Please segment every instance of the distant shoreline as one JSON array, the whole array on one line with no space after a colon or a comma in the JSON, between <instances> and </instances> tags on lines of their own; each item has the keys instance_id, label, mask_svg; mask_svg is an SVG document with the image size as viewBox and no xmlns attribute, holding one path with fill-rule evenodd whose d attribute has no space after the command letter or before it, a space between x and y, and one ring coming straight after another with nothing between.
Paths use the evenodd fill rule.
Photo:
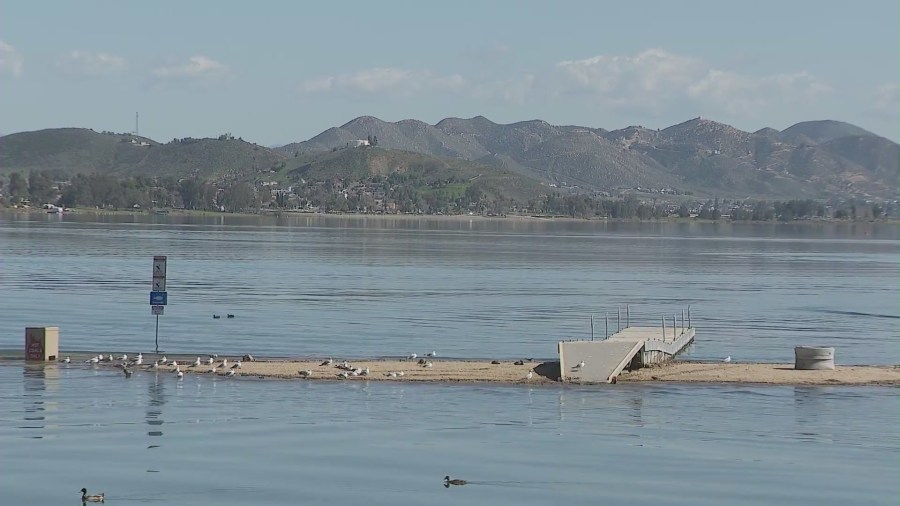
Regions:
<instances>
[{"instance_id":1,"label":"distant shoreline","mask_svg":"<svg viewBox=\"0 0 900 506\"><path fill-rule=\"evenodd\" d=\"M287 379L308 381L323 380L348 381L401 381L444 383L565 384L559 381L559 363L555 361L472 360L464 359L443 360L439 357L418 357L414 359L348 359L350 369L346 370L338 367L344 359L336 359L330 364L323 365L323 359L257 358L253 361L244 360L239 368L232 368L239 356L220 357L215 360L216 372L210 372L211 366L206 363L207 355L201 355L201 366L191 366L197 354L168 355L169 360L177 360L184 374L223 375L233 370L236 378ZM675 360L664 365L623 372L618 378L618 383L655 383L758 384L792 386L900 386L900 366L840 365L833 370L795 370L792 364L683 362ZM72 362L63 367L95 367L115 370L121 366L118 360L91 365L83 362L96 354L70 353ZM172 374L175 368L170 365L150 366L158 357L151 354L144 354L144 365L130 369L146 373ZM4 353L2 358L9 360L23 360L22 353ZM350 370L368 370L366 375L355 376ZM228 364L224 369L221 365L222 358L228 358ZM308 376L301 375L301 371L310 371ZM419 360L432 364L425 367Z\"/></svg>"},{"instance_id":2,"label":"distant shoreline","mask_svg":"<svg viewBox=\"0 0 900 506\"><path fill-rule=\"evenodd\" d=\"M278 217L314 217L328 219L342 219L351 218L379 220L384 219L459 221L484 220L554 222L660 223L751 224L785 225L854 224L900 224L900 220L891 219L871 220L856 220L826 219L779 221L775 220L761 221L743 220L739 221L673 217L659 218L646 220L596 217L592 218L575 218L567 216L507 215L453 214L445 215L431 214L323 213L299 212L290 210L270 211L259 213L231 213L201 210L167 209L165 214L159 216L208 217L255 217L259 218ZM156 216L153 212L146 210L118 210L73 208L71 214L94 216ZM54 214L42 209L32 208L26 209L7 207L0 207L0 214L31 214L35 215Z\"/></svg>"}]
</instances>

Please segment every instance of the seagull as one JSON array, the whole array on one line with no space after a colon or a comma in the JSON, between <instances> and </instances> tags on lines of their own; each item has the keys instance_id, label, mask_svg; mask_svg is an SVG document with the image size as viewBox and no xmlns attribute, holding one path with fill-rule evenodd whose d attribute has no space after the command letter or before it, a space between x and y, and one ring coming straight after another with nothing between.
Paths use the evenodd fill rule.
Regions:
<instances>
[{"instance_id":1,"label":"seagull","mask_svg":"<svg viewBox=\"0 0 900 506\"><path fill-rule=\"evenodd\" d=\"M429 361L424 364L423 365L424 368L429 368L433 367L433 363Z\"/></svg>"},{"instance_id":2,"label":"seagull","mask_svg":"<svg viewBox=\"0 0 900 506\"><path fill-rule=\"evenodd\" d=\"M369 368L367 367L365 368L364 368L360 374L360 375L365 376L369 375Z\"/></svg>"},{"instance_id":3,"label":"seagull","mask_svg":"<svg viewBox=\"0 0 900 506\"><path fill-rule=\"evenodd\" d=\"M526 381L531 380L533 377L533 372L531 371L529 371L525 377Z\"/></svg>"},{"instance_id":4,"label":"seagull","mask_svg":"<svg viewBox=\"0 0 900 506\"><path fill-rule=\"evenodd\" d=\"M179 380L184 378L184 372L180 370L177 370L176 373L176 375Z\"/></svg>"},{"instance_id":5,"label":"seagull","mask_svg":"<svg viewBox=\"0 0 900 506\"><path fill-rule=\"evenodd\" d=\"M299 370L299 375L304 378L308 378L311 376L312 372L311 370L301 370L300 372Z\"/></svg>"},{"instance_id":6,"label":"seagull","mask_svg":"<svg viewBox=\"0 0 900 506\"><path fill-rule=\"evenodd\" d=\"M162 364L166 364L168 361L166 356L165 355L160 359L160 363Z\"/></svg>"},{"instance_id":7,"label":"seagull","mask_svg":"<svg viewBox=\"0 0 900 506\"><path fill-rule=\"evenodd\" d=\"M112 353L111 355L110 353L106 359L106 361L110 362L114 360ZM103 359L103 355L102 354L98 356L101 360Z\"/></svg>"},{"instance_id":8,"label":"seagull","mask_svg":"<svg viewBox=\"0 0 900 506\"><path fill-rule=\"evenodd\" d=\"M217 372L217 368L215 367L213 367L208 370L208 373L213 373L213 374Z\"/></svg>"},{"instance_id":9,"label":"seagull","mask_svg":"<svg viewBox=\"0 0 900 506\"><path fill-rule=\"evenodd\" d=\"M228 364L228 362L227 358L223 358L221 365L222 368L227 368Z\"/></svg>"},{"instance_id":10,"label":"seagull","mask_svg":"<svg viewBox=\"0 0 900 506\"><path fill-rule=\"evenodd\" d=\"M347 372L345 371L341 372L336 375L342 379L346 379L351 375Z\"/></svg>"},{"instance_id":11,"label":"seagull","mask_svg":"<svg viewBox=\"0 0 900 506\"><path fill-rule=\"evenodd\" d=\"M576 368L581 368L585 367L585 363L584 361L580 361L575 367Z\"/></svg>"},{"instance_id":12,"label":"seagull","mask_svg":"<svg viewBox=\"0 0 900 506\"><path fill-rule=\"evenodd\" d=\"M66 363L70 363L71 362L71 358L68 356L66 356L63 360L62 362Z\"/></svg>"},{"instance_id":13,"label":"seagull","mask_svg":"<svg viewBox=\"0 0 900 506\"><path fill-rule=\"evenodd\" d=\"M233 370L229 370L226 374L226 376L231 377L235 376L235 371Z\"/></svg>"},{"instance_id":14,"label":"seagull","mask_svg":"<svg viewBox=\"0 0 900 506\"><path fill-rule=\"evenodd\" d=\"M405 375L405 372L403 371L399 371L398 370L397 374L400 378L401 377Z\"/></svg>"},{"instance_id":15,"label":"seagull","mask_svg":"<svg viewBox=\"0 0 900 506\"><path fill-rule=\"evenodd\" d=\"M138 366L142 365L143 361L142 355L140 353L131 364Z\"/></svg>"},{"instance_id":16,"label":"seagull","mask_svg":"<svg viewBox=\"0 0 900 506\"><path fill-rule=\"evenodd\" d=\"M730 363L732 361L731 356L728 356L723 359L723 362L728 363Z\"/></svg>"},{"instance_id":17,"label":"seagull","mask_svg":"<svg viewBox=\"0 0 900 506\"><path fill-rule=\"evenodd\" d=\"M231 366L231 369L240 369L241 367L241 361L239 360Z\"/></svg>"},{"instance_id":18,"label":"seagull","mask_svg":"<svg viewBox=\"0 0 900 506\"><path fill-rule=\"evenodd\" d=\"M159 368L159 361L157 361L153 363L152 368L157 369Z\"/></svg>"},{"instance_id":19,"label":"seagull","mask_svg":"<svg viewBox=\"0 0 900 506\"><path fill-rule=\"evenodd\" d=\"M415 353L413 353L406 358L409 360L415 360L417 358L417 354Z\"/></svg>"},{"instance_id":20,"label":"seagull","mask_svg":"<svg viewBox=\"0 0 900 506\"><path fill-rule=\"evenodd\" d=\"M197 367L201 365L201 361L199 355L194 362L193 361L192 367Z\"/></svg>"},{"instance_id":21,"label":"seagull","mask_svg":"<svg viewBox=\"0 0 900 506\"><path fill-rule=\"evenodd\" d=\"M85 361L85 363L97 364L98 363L100 359L97 357L93 357Z\"/></svg>"},{"instance_id":22,"label":"seagull","mask_svg":"<svg viewBox=\"0 0 900 506\"><path fill-rule=\"evenodd\" d=\"M319 365L322 366L327 366L332 364L333 363L333 359L332 358L328 358L328 359L324 361Z\"/></svg>"},{"instance_id":23,"label":"seagull","mask_svg":"<svg viewBox=\"0 0 900 506\"><path fill-rule=\"evenodd\" d=\"M173 366L177 369L179 368L178 364L176 360L173 360L169 365Z\"/></svg>"},{"instance_id":24,"label":"seagull","mask_svg":"<svg viewBox=\"0 0 900 506\"><path fill-rule=\"evenodd\" d=\"M255 361L255 359L252 355L248 354L247 354L242 358L245 360L251 362Z\"/></svg>"},{"instance_id":25,"label":"seagull","mask_svg":"<svg viewBox=\"0 0 900 506\"><path fill-rule=\"evenodd\" d=\"M209 365L213 364L214 360L212 356L211 356L206 360L207 365Z\"/></svg>"},{"instance_id":26,"label":"seagull","mask_svg":"<svg viewBox=\"0 0 900 506\"><path fill-rule=\"evenodd\" d=\"M132 376L133 372L128 369L126 368L128 367L123 367L123 372L126 378L130 378Z\"/></svg>"},{"instance_id":27,"label":"seagull","mask_svg":"<svg viewBox=\"0 0 900 506\"><path fill-rule=\"evenodd\" d=\"M127 361L128 356L126 355L128 354L123 354L120 359L123 361Z\"/></svg>"},{"instance_id":28,"label":"seagull","mask_svg":"<svg viewBox=\"0 0 900 506\"><path fill-rule=\"evenodd\" d=\"M427 357L432 357L432 358L436 357L436 352L434 351L431 352L426 354Z\"/></svg>"}]
</instances>

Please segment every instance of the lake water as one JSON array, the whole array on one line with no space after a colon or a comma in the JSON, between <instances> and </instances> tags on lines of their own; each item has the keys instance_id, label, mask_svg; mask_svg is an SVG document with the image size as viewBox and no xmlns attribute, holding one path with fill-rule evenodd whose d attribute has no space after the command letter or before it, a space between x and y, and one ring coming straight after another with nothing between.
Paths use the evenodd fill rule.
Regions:
<instances>
[{"instance_id":1,"label":"lake water","mask_svg":"<svg viewBox=\"0 0 900 506\"><path fill-rule=\"evenodd\" d=\"M866 224L838 225L629 224L625 223L376 219L319 217L241 218L30 216L0 215L0 350L21 350L24 326L59 325L62 349L134 353L153 350L154 320L147 307L152 255L167 254L169 305L160 320L160 348L170 352L208 351L301 356L394 356L434 350L447 357L553 357L558 339L589 338L591 313L597 338L605 334L605 314L629 304L632 324L654 325L689 305L698 336L689 358L791 362L795 345L835 345L838 363L898 364L900 243L896 226ZM107 491L108 503L257 504L550 504L894 504L897 496L898 388L836 388L693 385L619 385L611 387L455 385L232 380L139 373L127 380L114 372L72 365L27 366L18 359L0 361L0 485L4 504L74 504L81 486ZM440 481L446 473L472 481L469 486L444 489Z\"/></svg>"}]
</instances>

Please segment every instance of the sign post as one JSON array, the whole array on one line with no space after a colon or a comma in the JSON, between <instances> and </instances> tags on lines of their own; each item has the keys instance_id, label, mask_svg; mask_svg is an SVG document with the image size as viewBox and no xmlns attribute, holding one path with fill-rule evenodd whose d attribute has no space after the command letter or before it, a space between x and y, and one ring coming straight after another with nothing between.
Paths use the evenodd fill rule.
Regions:
<instances>
[{"instance_id":1,"label":"sign post","mask_svg":"<svg viewBox=\"0 0 900 506\"><path fill-rule=\"evenodd\" d=\"M159 320L159 316L164 314L164 308L167 304L166 279L166 268L167 256L153 256L152 281L150 296L151 314L156 316L155 347L157 355L159 353L158 336Z\"/></svg>"}]
</instances>

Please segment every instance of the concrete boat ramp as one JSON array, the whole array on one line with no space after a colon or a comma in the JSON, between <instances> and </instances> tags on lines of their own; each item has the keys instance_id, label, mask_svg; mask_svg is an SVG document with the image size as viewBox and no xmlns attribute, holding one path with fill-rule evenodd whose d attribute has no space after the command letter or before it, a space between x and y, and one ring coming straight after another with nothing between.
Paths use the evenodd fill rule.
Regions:
<instances>
[{"instance_id":1,"label":"concrete boat ramp","mask_svg":"<svg viewBox=\"0 0 900 506\"><path fill-rule=\"evenodd\" d=\"M612 383L625 368L634 369L664 362L674 357L688 346L693 341L695 333L694 328L675 328L659 327L627 327L603 340L560 341L558 345L560 361L560 380L576 383Z\"/></svg>"}]
</instances>

